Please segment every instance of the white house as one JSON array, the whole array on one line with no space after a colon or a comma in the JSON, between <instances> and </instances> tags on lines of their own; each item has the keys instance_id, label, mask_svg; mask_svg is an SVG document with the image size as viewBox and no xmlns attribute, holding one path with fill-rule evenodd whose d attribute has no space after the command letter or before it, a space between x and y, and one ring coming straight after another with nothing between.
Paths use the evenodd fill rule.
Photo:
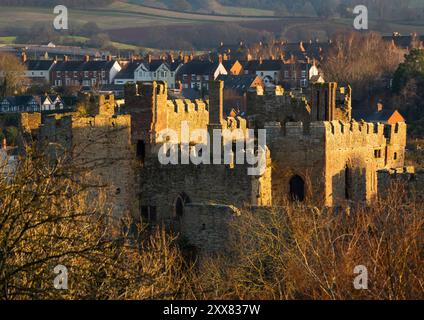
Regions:
<instances>
[{"instance_id":1,"label":"white house","mask_svg":"<svg viewBox=\"0 0 424 320\"><path fill-rule=\"evenodd\" d=\"M25 77L29 79L31 82L44 83L50 83L50 73L56 62L55 60L27 60L26 53L22 53L22 61L26 68L25 73Z\"/></svg>"},{"instance_id":2,"label":"white house","mask_svg":"<svg viewBox=\"0 0 424 320\"><path fill-rule=\"evenodd\" d=\"M152 60L154 61L141 63L135 71L134 76L134 81L166 81L170 89L175 89L176 85L176 75L178 71L183 65L181 62L169 62L161 60Z\"/></svg>"},{"instance_id":3,"label":"white house","mask_svg":"<svg viewBox=\"0 0 424 320\"><path fill-rule=\"evenodd\" d=\"M43 97L41 97L41 105L40 107L41 111L54 111L63 110L64 108L64 104L60 96L58 95L47 95Z\"/></svg>"},{"instance_id":4,"label":"white house","mask_svg":"<svg viewBox=\"0 0 424 320\"><path fill-rule=\"evenodd\" d=\"M165 81L170 89L175 89L176 85L176 75L178 71L183 65L180 61L170 62L163 60L151 60L149 61L132 61L126 64L122 70L118 73L114 80L114 84L118 85L122 85L128 83L142 82L149 81Z\"/></svg>"}]
</instances>

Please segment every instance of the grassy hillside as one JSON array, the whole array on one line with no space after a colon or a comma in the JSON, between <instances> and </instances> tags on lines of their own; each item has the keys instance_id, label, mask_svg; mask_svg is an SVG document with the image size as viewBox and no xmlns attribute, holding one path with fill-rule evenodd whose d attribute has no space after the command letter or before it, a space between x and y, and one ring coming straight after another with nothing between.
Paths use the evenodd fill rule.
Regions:
<instances>
[{"instance_id":1,"label":"grassy hillside","mask_svg":"<svg viewBox=\"0 0 424 320\"><path fill-rule=\"evenodd\" d=\"M132 0L130 1L115 1L107 5L88 8L70 8L70 30L76 30L88 22L94 22L104 31L112 36L112 40L117 42L121 48L132 48L133 45L157 48L196 48L204 50L214 46L222 40L227 43L241 40L250 41L256 41L271 37L281 37L294 41L301 39L319 38L323 40L335 32L343 30L352 30L352 18L343 17L323 18L312 12L308 17L297 17L290 15L285 18L281 16L284 12L273 12L272 0L264 0L269 2L270 6L259 8L237 7L222 4L229 3L221 0L203 1L208 3L208 8L214 13L207 13L200 5L192 6L197 12L175 11L168 9L165 2ZM50 26L54 16L52 7L30 6L0 6L0 36L5 37L0 42L5 43L13 42L18 30L23 28L29 30L33 27L34 23L44 23ZM379 31L387 34L396 31L406 34L414 31L424 34L424 20L396 19L378 19L371 17L370 26L372 30ZM424 1L418 0L412 0L411 5L417 6L416 13L424 6ZM250 5L260 2L237 1L232 3ZM63 36L79 36L83 34L72 32ZM316 0L301 0L298 4ZM149 6L141 5L134 2L148 3ZM160 5L164 8L155 8L151 5Z\"/></svg>"}]
</instances>

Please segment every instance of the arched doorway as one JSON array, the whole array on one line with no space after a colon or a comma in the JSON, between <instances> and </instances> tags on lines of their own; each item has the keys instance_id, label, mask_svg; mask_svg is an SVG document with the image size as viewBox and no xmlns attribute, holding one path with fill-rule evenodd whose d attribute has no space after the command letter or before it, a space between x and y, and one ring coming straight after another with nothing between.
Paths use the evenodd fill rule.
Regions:
<instances>
[{"instance_id":1,"label":"arched doorway","mask_svg":"<svg viewBox=\"0 0 424 320\"><path fill-rule=\"evenodd\" d=\"M305 200L305 183L303 179L298 175L296 175L291 178L289 183L290 189L290 199L293 201L297 201L301 202Z\"/></svg>"},{"instance_id":2,"label":"arched doorway","mask_svg":"<svg viewBox=\"0 0 424 320\"><path fill-rule=\"evenodd\" d=\"M181 218L184 214L185 206L191 202L190 199L187 194L183 193L181 193L176 199L174 209L174 214L176 218Z\"/></svg>"}]
</instances>

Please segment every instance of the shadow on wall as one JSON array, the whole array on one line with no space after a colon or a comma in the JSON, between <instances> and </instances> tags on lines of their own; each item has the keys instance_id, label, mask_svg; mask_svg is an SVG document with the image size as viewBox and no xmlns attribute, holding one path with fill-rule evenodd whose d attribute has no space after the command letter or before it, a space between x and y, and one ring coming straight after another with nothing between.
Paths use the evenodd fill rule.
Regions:
<instances>
[{"instance_id":1,"label":"shadow on wall","mask_svg":"<svg viewBox=\"0 0 424 320\"><path fill-rule=\"evenodd\" d=\"M344 201L366 201L367 199L366 184L367 186L366 177L366 169L364 168L354 167L350 164L346 164L345 168L341 171L332 177L332 191L331 196L333 200L333 205L337 204Z\"/></svg>"}]
</instances>

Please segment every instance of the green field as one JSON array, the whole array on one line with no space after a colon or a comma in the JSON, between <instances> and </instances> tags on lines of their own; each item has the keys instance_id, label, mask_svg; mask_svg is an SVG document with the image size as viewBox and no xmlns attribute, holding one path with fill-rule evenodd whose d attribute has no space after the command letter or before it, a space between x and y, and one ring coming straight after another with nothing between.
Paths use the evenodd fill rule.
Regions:
<instances>
[{"instance_id":1,"label":"green field","mask_svg":"<svg viewBox=\"0 0 424 320\"><path fill-rule=\"evenodd\" d=\"M69 10L70 25L75 24L83 24L89 22L94 22L104 29L115 29L120 28L178 24L212 22L238 22L258 20L258 18L222 16L216 15L205 15L193 13L185 13L177 12L161 9L150 8L134 4L123 2L114 2L108 7L96 9L98 8L80 10L74 9ZM52 22L55 16L51 8L29 7L0 7L0 27L7 27L13 25L24 27L29 27L35 22ZM243 14L270 15L272 12L265 10L261 10L225 7L229 9L225 14ZM264 20L269 19L264 17Z\"/></svg>"},{"instance_id":2,"label":"green field","mask_svg":"<svg viewBox=\"0 0 424 320\"><path fill-rule=\"evenodd\" d=\"M8 36L6 37L0 37L0 44L11 44L15 43L16 37L12 36Z\"/></svg>"}]
</instances>

